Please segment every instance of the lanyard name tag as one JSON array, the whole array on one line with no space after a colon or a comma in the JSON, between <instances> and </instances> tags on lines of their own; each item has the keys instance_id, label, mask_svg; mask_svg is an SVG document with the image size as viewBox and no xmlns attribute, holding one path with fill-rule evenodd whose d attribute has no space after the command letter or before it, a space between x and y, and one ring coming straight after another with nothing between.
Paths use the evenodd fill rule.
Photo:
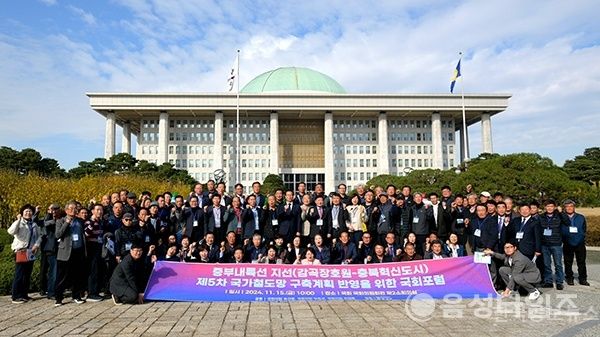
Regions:
<instances>
[{"instance_id":1,"label":"lanyard name tag","mask_svg":"<svg viewBox=\"0 0 600 337\"><path fill-rule=\"evenodd\" d=\"M150 242L150 238L147 234L147 236L145 236L145 242L148 243Z\"/></svg>"},{"instance_id":2,"label":"lanyard name tag","mask_svg":"<svg viewBox=\"0 0 600 337\"><path fill-rule=\"evenodd\" d=\"M193 227L198 227L198 221L196 220L194 220L193 225Z\"/></svg>"},{"instance_id":3,"label":"lanyard name tag","mask_svg":"<svg viewBox=\"0 0 600 337\"><path fill-rule=\"evenodd\" d=\"M419 221L419 217L413 217L413 223L418 223Z\"/></svg>"},{"instance_id":4,"label":"lanyard name tag","mask_svg":"<svg viewBox=\"0 0 600 337\"><path fill-rule=\"evenodd\" d=\"M570 226L569 229L569 233L578 233L578 228L574 226Z\"/></svg>"},{"instance_id":5,"label":"lanyard name tag","mask_svg":"<svg viewBox=\"0 0 600 337\"><path fill-rule=\"evenodd\" d=\"M524 233L525 232L517 232L516 235L516 239L523 239Z\"/></svg>"},{"instance_id":6,"label":"lanyard name tag","mask_svg":"<svg viewBox=\"0 0 600 337\"><path fill-rule=\"evenodd\" d=\"M316 225L319 226L323 226L323 219L317 219Z\"/></svg>"},{"instance_id":7,"label":"lanyard name tag","mask_svg":"<svg viewBox=\"0 0 600 337\"><path fill-rule=\"evenodd\" d=\"M333 227L334 229L338 229L339 228L339 224L337 219L331 221L333 222Z\"/></svg>"},{"instance_id":8,"label":"lanyard name tag","mask_svg":"<svg viewBox=\"0 0 600 337\"><path fill-rule=\"evenodd\" d=\"M474 236L479 237L481 237L481 231L480 229L476 229L474 232Z\"/></svg>"},{"instance_id":9,"label":"lanyard name tag","mask_svg":"<svg viewBox=\"0 0 600 337\"><path fill-rule=\"evenodd\" d=\"M546 236L551 236L552 234L552 230L549 228L545 228L547 229L544 229L543 235Z\"/></svg>"},{"instance_id":10,"label":"lanyard name tag","mask_svg":"<svg viewBox=\"0 0 600 337\"><path fill-rule=\"evenodd\" d=\"M277 219L273 219L272 222L272 226L278 226L279 224Z\"/></svg>"},{"instance_id":11,"label":"lanyard name tag","mask_svg":"<svg viewBox=\"0 0 600 337\"><path fill-rule=\"evenodd\" d=\"M464 223L464 219L456 219L456 223L459 224L463 224Z\"/></svg>"},{"instance_id":12,"label":"lanyard name tag","mask_svg":"<svg viewBox=\"0 0 600 337\"><path fill-rule=\"evenodd\" d=\"M72 234L72 241L79 241L79 235L77 234Z\"/></svg>"},{"instance_id":13,"label":"lanyard name tag","mask_svg":"<svg viewBox=\"0 0 600 337\"><path fill-rule=\"evenodd\" d=\"M130 243L126 243L125 246L125 250L131 250L132 244Z\"/></svg>"}]
</instances>

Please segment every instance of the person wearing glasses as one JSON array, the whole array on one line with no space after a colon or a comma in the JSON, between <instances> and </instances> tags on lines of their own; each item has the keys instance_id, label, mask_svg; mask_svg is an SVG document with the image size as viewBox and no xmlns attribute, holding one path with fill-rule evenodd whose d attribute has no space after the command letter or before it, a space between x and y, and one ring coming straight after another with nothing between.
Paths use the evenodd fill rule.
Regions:
<instances>
[{"instance_id":1,"label":"person wearing glasses","mask_svg":"<svg viewBox=\"0 0 600 337\"><path fill-rule=\"evenodd\" d=\"M145 263L143 257L143 245L138 241L134 241L126 256L122 260L116 268L110 280L110 289L113 301L117 305L125 303L130 304L142 304L144 299L145 279Z\"/></svg>"},{"instance_id":2,"label":"person wearing glasses","mask_svg":"<svg viewBox=\"0 0 600 337\"><path fill-rule=\"evenodd\" d=\"M540 297L540 291L533 285L541 281L541 276L539 270L534 262L518 250L516 240L512 239L504 244L504 254L497 253L488 248L484 252L485 254L504 261L503 266L499 268L499 273L501 277L506 285L506 289L501 294L503 298L509 297L517 285L525 289L529 294L529 300L535 300Z\"/></svg>"},{"instance_id":3,"label":"person wearing glasses","mask_svg":"<svg viewBox=\"0 0 600 337\"><path fill-rule=\"evenodd\" d=\"M142 233L139 229L139 227L133 225L133 215L130 213L125 213L122 220L124 226L116 230L115 234L116 254L117 262L121 262L124 257L128 255L134 242L142 240Z\"/></svg>"}]
</instances>

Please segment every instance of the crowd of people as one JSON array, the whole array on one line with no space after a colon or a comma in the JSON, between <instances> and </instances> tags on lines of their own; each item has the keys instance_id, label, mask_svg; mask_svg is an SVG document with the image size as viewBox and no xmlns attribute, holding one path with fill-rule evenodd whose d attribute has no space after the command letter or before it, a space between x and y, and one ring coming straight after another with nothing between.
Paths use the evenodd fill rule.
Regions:
<instances>
[{"instance_id":1,"label":"crowd of people","mask_svg":"<svg viewBox=\"0 0 600 337\"><path fill-rule=\"evenodd\" d=\"M173 196L169 191L153 197L148 191L138 195L125 189L103 196L99 203L92 199L86 206L74 200L62 207L55 203L46 208L24 205L8 232L13 235L16 267L12 291L12 303L27 303L33 264L40 259L40 294L55 301L56 307L63 304L65 290L70 287L73 301L79 304L111 297L116 304L143 302L143 293L154 263L159 260L189 263L258 263L281 264L366 264L460 257L477 253L491 256L490 274L496 288L506 297L519 288L533 299L540 297L538 287L564 289L563 283L574 285L573 260L577 260L579 285L587 285L585 236L586 230L585 216L575 212L575 201L565 200L560 211L555 200L544 200L543 209L537 201L514 204L513 199L498 192L493 195L486 191L476 194L469 185L465 194L454 193L449 186L427 194L412 191L411 186L357 187L355 193L348 195L344 184L339 185L336 192L325 194L323 184L317 184L313 193L307 193L305 183L298 184L296 191L280 189L269 195L261 194L261 183L253 182L251 194L244 195L244 186L237 184L232 194L227 193L225 184L209 180L206 185L197 183L188 195Z\"/></svg>"}]
</instances>

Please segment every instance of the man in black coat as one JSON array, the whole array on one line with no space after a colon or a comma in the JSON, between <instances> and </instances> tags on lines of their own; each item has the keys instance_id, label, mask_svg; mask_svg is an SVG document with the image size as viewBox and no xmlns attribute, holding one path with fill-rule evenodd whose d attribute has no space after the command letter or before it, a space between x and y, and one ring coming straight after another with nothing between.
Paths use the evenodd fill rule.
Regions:
<instances>
[{"instance_id":1,"label":"man in black coat","mask_svg":"<svg viewBox=\"0 0 600 337\"><path fill-rule=\"evenodd\" d=\"M288 190L285 195L285 201L277 207L277 217L279 228L279 234L286 239L287 242L291 242L295 235L299 234L299 226L301 210L299 205L293 203L294 199L294 194L292 190Z\"/></svg>"},{"instance_id":2,"label":"man in black coat","mask_svg":"<svg viewBox=\"0 0 600 337\"><path fill-rule=\"evenodd\" d=\"M142 258L143 252L143 246L137 242L132 245L128 255L125 256L115 269L110 281L110 289L114 303L119 304L126 303L130 304L143 303L145 285L145 262Z\"/></svg>"}]
</instances>

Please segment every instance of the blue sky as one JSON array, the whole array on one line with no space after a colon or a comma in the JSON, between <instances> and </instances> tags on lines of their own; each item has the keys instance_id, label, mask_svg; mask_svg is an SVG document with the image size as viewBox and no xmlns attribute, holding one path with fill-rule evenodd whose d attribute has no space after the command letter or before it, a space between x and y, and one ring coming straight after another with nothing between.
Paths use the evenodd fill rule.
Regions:
<instances>
[{"instance_id":1,"label":"blue sky","mask_svg":"<svg viewBox=\"0 0 600 337\"><path fill-rule=\"evenodd\" d=\"M536 152L552 158L559 166L588 147L599 146L600 124L600 43L600 1L440 1L426 0L404 1L168 1L117 0L104 1L23 0L0 1L0 144L18 149L32 147L69 169L81 161L103 156L104 120L90 108L85 92L113 91L158 92L162 91L217 92L225 90L227 73L237 49L241 49L241 85L260 73L281 66L304 66L324 72L337 80L348 92L445 93L460 50L464 51L463 72L466 93L512 93L508 110L492 118L494 149L497 153ZM472 156L481 150L480 128L469 127Z\"/></svg>"}]
</instances>

